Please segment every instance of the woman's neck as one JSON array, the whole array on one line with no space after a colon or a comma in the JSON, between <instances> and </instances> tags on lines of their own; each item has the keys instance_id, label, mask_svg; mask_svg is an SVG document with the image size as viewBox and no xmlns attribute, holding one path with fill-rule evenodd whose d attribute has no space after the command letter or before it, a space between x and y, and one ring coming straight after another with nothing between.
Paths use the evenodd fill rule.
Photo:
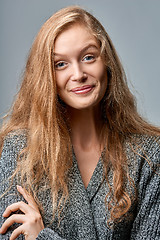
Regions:
<instances>
[{"instance_id":1,"label":"woman's neck","mask_svg":"<svg viewBox=\"0 0 160 240\"><path fill-rule=\"evenodd\" d=\"M100 139L102 124L101 120L100 119L100 110L98 109L85 109L81 110L73 109L69 109L70 116L71 136L73 146L83 149L84 151L88 151L92 149L92 148L96 148L100 149L101 142Z\"/></svg>"}]
</instances>

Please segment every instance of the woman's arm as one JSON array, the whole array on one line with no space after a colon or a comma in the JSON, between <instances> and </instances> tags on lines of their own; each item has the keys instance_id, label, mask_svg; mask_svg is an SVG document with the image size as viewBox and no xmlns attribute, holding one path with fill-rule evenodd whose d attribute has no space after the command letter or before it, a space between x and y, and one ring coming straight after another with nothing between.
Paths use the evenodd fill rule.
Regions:
<instances>
[{"instance_id":1,"label":"woman's arm","mask_svg":"<svg viewBox=\"0 0 160 240\"><path fill-rule=\"evenodd\" d=\"M19 151L25 147L26 143L26 139L24 134L13 135L9 134L5 139L2 152L1 154L0 163L0 228L5 221L5 218L2 216L6 208L10 205L16 202L24 200L23 197L18 194L16 187L17 183L15 178L13 182L11 188L9 188L11 183L10 178L12 175L16 167L16 161ZM19 226L19 224L13 224L4 235L0 235L0 239L9 239L13 230ZM17 238L19 239L25 239L22 235Z\"/></svg>"},{"instance_id":2,"label":"woman's arm","mask_svg":"<svg viewBox=\"0 0 160 240\"><path fill-rule=\"evenodd\" d=\"M39 224L37 225L33 224L33 230L37 227L38 233L36 230L35 237L30 239L34 240L38 234L37 240L44 239L53 240L55 239L60 240L64 240L52 230L47 228L43 229L44 228L41 217L39 213L34 205L34 201L28 198L25 194L24 190L21 188L19 188L20 195L17 190L17 183L15 178L8 192L6 192L9 186L9 178L15 170L16 166L16 161L19 151L25 147L26 143L26 138L22 135L14 135L14 136L6 138L4 144L1 156L0 163L0 221L1 225L0 226L3 234L0 234L0 239L10 239L12 234L13 239L24 239L29 240L29 237L27 239L27 234L24 238L25 231L22 228L28 225L30 230L29 231L29 236L31 236L32 230L31 232L30 220L33 220L32 215L36 216L36 223L38 218ZM20 210L25 214L17 213L13 213L18 210ZM22 235L19 235L21 231Z\"/></svg>"},{"instance_id":3,"label":"woman's arm","mask_svg":"<svg viewBox=\"0 0 160 240\"><path fill-rule=\"evenodd\" d=\"M146 160L139 173L139 178L140 180L138 186L138 200L137 213L133 226L131 233L131 240L152 240L150 239L159 240L160 238L160 148L158 147L153 155L150 154L151 167ZM152 152L152 149L147 152Z\"/></svg>"},{"instance_id":4,"label":"woman's arm","mask_svg":"<svg viewBox=\"0 0 160 240\"><path fill-rule=\"evenodd\" d=\"M12 204L7 207L3 214L3 217L7 218L7 219L2 226L0 230L0 234L4 234L10 226L14 223L21 223L21 225L15 229L12 233L9 240L13 240L17 238L20 234L24 235L26 240L31 240L36 238L41 230L44 229L44 225L38 208L35 202L32 197L28 195L24 189L20 186L17 186L17 189L22 196L23 196L27 203L24 203L23 201L15 203ZM20 209L21 213L16 213L14 212L19 211ZM13 215L10 214L14 213L13 214Z\"/></svg>"}]
</instances>

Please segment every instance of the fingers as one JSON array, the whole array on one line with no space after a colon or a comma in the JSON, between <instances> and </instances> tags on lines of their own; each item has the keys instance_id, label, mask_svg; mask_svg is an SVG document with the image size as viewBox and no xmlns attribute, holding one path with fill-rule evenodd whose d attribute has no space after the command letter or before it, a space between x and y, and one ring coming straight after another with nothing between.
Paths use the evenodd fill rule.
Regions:
<instances>
[{"instance_id":1,"label":"fingers","mask_svg":"<svg viewBox=\"0 0 160 240\"><path fill-rule=\"evenodd\" d=\"M21 186L17 185L17 189L20 194L22 194L22 195L27 202L28 202L28 196L29 196L26 192Z\"/></svg>"},{"instance_id":2,"label":"fingers","mask_svg":"<svg viewBox=\"0 0 160 240\"><path fill-rule=\"evenodd\" d=\"M25 189L18 185L17 184L17 189L19 192L29 204L30 203L33 201L34 201L32 197L25 191Z\"/></svg>"},{"instance_id":3,"label":"fingers","mask_svg":"<svg viewBox=\"0 0 160 240\"><path fill-rule=\"evenodd\" d=\"M17 210L21 210L22 212L26 214L27 213L28 213L30 209L28 208L30 208L29 205L28 205L22 201L20 202L14 203L8 206L4 212L3 215L3 217L8 217L12 212L16 212Z\"/></svg>"},{"instance_id":4,"label":"fingers","mask_svg":"<svg viewBox=\"0 0 160 240\"><path fill-rule=\"evenodd\" d=\"M22 194L24 198L28 203L28 204L23 202L23 201L11 204L11 205L7 207L3 214L3 217L8 217L1 227L0 232L2 234L4 234L10 226L14 223L21 223L22 225L14 230L11 236L10 240L14 240L15 239L21 234L25 235L28 239L35 239L39 235L38 234L44 227L43 221L41 216L37 205L34 200L22 187L18 186L17 185L17 190ZM17 214L16 211L19 210L25 214ZM15 213L14 214L10 216L11 213ZM29 235L32 238L28 238Z\"/></svg>"},{"instance_id":5,"label":"fingers","mask_svg":"<svg viewBox=\"0 0 160 240\"><path fill-rule=\"evenodd\" d=\"M3 234L7 231L8 228L14 223L24 223L25 221L25 215L21 214L15 214L13 215L6 220L2 226L0 230L0 233Z\"/></svg>"},{"instance_id":6,"label":"fingers","mask_svg":"<svg viewBox=\"0 0 160 240\"><path fill-rule=\"evenodd\" d=\"M34 200L32 196L29 195L25 190L25 189L18 185L17 186L17 190L18 190L21 195L22 193L22 195L27 202L28 202L29 206L30 206L35 209L35 210L39 212L37 205Z\"/></svg>"},{"instance_id":7,"label":"fingers","mask_svg":"<svg viewBox=\"0 0 160 240\"><path fill-rule=\"evenodd\" d=\"M24 234L24 231L23 226L19 226L21 227L16 228L13 232L10 237L10 240L15 240L20 234Z\"/></svg>"}]
</instances>

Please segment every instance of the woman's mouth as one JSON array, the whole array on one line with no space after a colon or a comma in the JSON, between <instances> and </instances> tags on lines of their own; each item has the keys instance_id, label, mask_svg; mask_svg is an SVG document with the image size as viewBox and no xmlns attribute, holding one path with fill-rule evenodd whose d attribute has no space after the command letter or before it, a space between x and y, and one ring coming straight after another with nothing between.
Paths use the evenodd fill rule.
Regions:
<instances>
[{"instance_id":1,"label":"woman's mouth","mask_svg":"<svg viewBox=\"0 0 160 240\"><path fill-rule=\"evenodd\" d=\"M70 91L76 94L85 94L91 91L92 91L92 89L96 86L92 85L86 85L84 86L75 88Z\"/></svg>"}]
</instances>

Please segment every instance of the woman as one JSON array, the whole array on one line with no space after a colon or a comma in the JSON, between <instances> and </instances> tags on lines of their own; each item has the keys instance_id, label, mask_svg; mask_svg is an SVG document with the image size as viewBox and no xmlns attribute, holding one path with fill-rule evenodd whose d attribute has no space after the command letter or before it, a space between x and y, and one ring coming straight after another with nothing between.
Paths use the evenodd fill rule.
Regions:
<instances>
[{"instance_id":1,"label":"woman","mask_svg":"<svg viewBox=\"0 0 160 240\"><path fill-rule=\"evenodd\" d=\"M67 7L56 13L43 25L32 46L28 59L21 88L18 94L9 120L3 127L1 131L1 197L0 201L2 226L0 232L0 239L54 239L85 239L90 240L101 239L159 239L160 235L159 229L160 199L159 188L160 178L158 169L160 154L160 130L150 125L141 118L137 112L134 98L128 88L124 71L111 41L101 24L94 17L84 10L78 7Z\"/></svg>"}]
</instances>

